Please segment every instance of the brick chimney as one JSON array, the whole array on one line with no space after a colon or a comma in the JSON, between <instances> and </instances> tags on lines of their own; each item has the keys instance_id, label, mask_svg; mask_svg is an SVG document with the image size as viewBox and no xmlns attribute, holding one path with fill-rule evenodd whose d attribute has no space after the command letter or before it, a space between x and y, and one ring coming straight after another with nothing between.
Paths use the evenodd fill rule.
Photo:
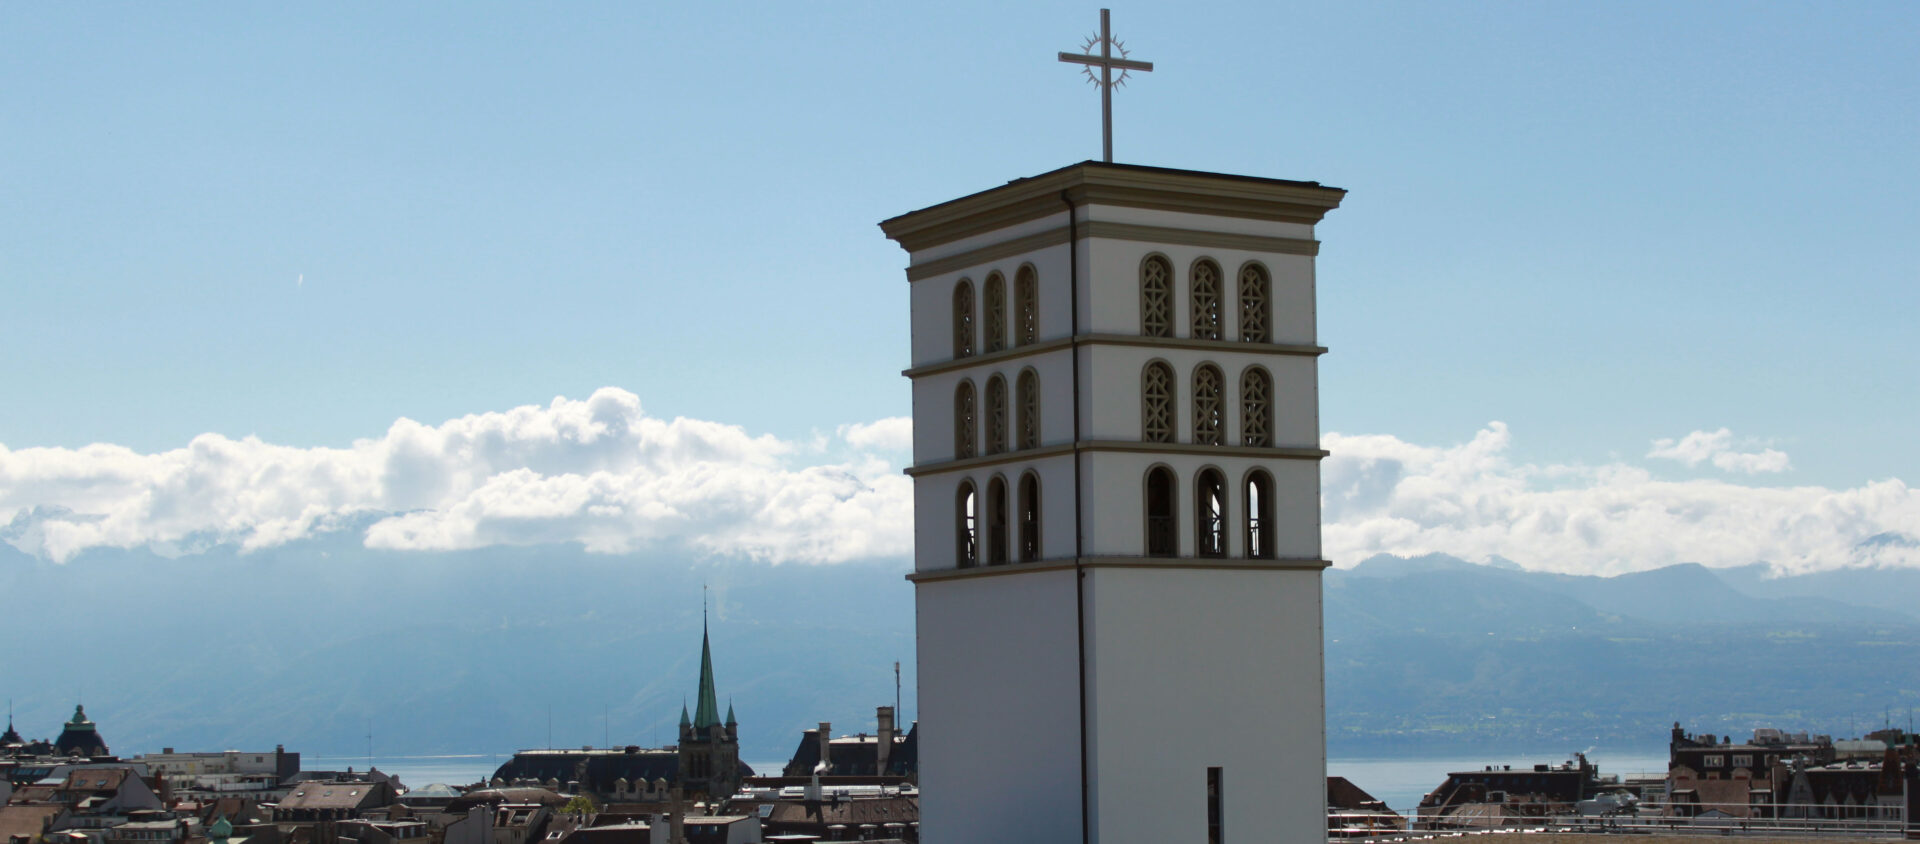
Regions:
<instances>
[{"instance_id":1,"label":"brick chimney","mask_svg":"<svg viewBox=\"0 0 1920 844\"><path fill-rule=\"evenodd\" d=\"M893 706L878 706L876 716L877 724L876 775L887 775L890 755L893 748L895 731Z\"/></svg>"},{"instance_id":2,"label":"brick chimney","mask_svg":"<svg viewBox=\"0 0 1920 844\"><path fill-rule=\"evenodd\" d=\"M830 756L831 726L829 722L819 722L817 736L819 747L819 762L831 768L832 764Z\"/></svg>"}]
</instances>

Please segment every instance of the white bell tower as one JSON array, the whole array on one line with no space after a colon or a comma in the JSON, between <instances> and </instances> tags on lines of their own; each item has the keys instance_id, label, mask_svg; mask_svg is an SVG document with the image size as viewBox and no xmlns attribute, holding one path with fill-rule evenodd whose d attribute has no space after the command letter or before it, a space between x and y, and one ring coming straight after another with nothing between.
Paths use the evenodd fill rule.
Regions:
<instances>
[{"instance_id":1,"label":"white bell tower","mask_svg":"<svg viewBox=\"0 0 1920 844\"><path fill-rule=\"evenodd\" d=\"M1324 841L1324 727L1318 441L1314 226L1345 194L1319 184L1087 161L904 215L880 225L910 256L915 509L922 839L930 844L978 842Z\"/></svg>"}]
</instances>

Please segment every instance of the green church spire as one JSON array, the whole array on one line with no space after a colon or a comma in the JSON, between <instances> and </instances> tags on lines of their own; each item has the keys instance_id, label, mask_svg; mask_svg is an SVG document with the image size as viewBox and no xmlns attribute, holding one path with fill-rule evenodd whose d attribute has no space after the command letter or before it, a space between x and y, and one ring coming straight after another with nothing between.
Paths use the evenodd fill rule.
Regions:
<instances>
[{"instance_id":1,"label":"green church spire","mask_svg":"<svg viewBox=\"0 0 1920 844\"><path fill-rule=\"evenodd\" d=\"M701 666L697 704L693 724L696 730L706 730L721 724L717 703L710 647L705 618L705 609L703 605L703 628Z\"/></svg>"}]
</instances>

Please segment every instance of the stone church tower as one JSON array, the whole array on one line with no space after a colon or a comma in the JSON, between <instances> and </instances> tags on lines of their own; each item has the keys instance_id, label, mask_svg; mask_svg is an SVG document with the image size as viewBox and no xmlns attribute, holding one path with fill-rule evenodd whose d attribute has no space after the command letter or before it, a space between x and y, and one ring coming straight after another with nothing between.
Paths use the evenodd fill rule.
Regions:
<instances>
[{"instance_id":1,"label":"stone church tower","mask_svg":"<svg viewBox=\"0 0 1920 844\"><path fill-rule=\"evenodd\" d=\"M923 840L929 842L1324 841L1324 721L1318 437L1314 227L1345 193L1314 183L1088 162L1010 183L882 222L883 231L909 253L914 441L915 531Z\"/></svg>"},{"instance_id":2,"label":"stone church tower","mask_svg":"<svg viewBox=\"0 0 1920 844\"><path fill-rule=\"evenodd\" d=\"M730 704L723 724L719 717L709 638L703 623L701 666L697 703L694 713L690 718L684 706L679 729L678 760L679 770L678 783L688 797L702 793L715 800L726 799L736 793L741 782L736 718Z\"/></svg>"}]
</instances>

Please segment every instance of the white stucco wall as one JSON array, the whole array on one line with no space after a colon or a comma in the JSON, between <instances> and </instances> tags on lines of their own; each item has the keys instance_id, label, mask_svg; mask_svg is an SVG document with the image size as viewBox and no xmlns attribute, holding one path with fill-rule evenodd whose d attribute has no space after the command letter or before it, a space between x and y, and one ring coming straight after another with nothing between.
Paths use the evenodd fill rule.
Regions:
<instances>
[{"instance_id":1,"label":"white stucco wall","mask_svg":"<svg viewBox=\"0 0 1920 844\"><path fill-rule=\"evenodd\" d=\"M1204 841L1206 768L1222 767L1225 840L1293 843L1324 842L1324 707L1319 571L1244 571L1099 568L1087 578L1090 734L1095 842Z\"/></svg>"},{"instance_id":2,"label":"white stucco wall","mask_svg":"<svg viewBox=\"0 0 1920 844\"><path fill-rule=\"evenodd\" d=\"M1080 772L1076 611L1072 570L917 583L919 736L922 839L927 844L1056 844L1080 840Z\"/></svg>"}]
</instances>

